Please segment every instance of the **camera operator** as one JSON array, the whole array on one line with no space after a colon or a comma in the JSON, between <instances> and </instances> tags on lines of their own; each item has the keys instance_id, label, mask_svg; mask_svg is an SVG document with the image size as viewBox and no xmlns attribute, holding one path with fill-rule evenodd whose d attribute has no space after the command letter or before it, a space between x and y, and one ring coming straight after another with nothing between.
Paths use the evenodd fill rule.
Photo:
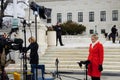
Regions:
<instances>
[{"instance_id":1,"label":"camera operator","mask_svg":"<svg viewBox=\"0 0 120 80\"><path fill-rule=\"evenodd\" d=\"M98 40L98 36L95 34L94 33L91 37L91 39L92 43L90 44L89 51L88 60L84 61L81 61L79 64L81 68L82 64L87 64L88 66L88 75L92 77L90 78L93 80L100 80L101 72L102 70L103 72L103 66L102 68L104 56L104 50L103 46Z\"/></svg>"},{"instance_id":2,"label":"camera operator","mask_svg":"<svg viewBox=\"0 0 120 80\"><path fill-rule=\"evenodd\" d=\"M5 69L4 69L6 65L6 58L5 47L4 49L5 45L4 47L4 41L7 37L7 34L5 33L1 36L0 41L0 80L9 80L7 75Z\"/></svg>"},{"instance_id":3,"label":"camera operator","mask_svg":"<svg viewBox=\"0 0 120 80\"><path fill-rule=\"evenodd\" d=\"M27 52L30 48L30 57L31 71L32 73L34 72L33 67L39 63L39 61L38 50L39 46L34 37L30 37L28 40L30 44L26 49L27 49ZM34 74L33 74L32 79L33 80L34 80Z\"/></svg>"}]
</instances>

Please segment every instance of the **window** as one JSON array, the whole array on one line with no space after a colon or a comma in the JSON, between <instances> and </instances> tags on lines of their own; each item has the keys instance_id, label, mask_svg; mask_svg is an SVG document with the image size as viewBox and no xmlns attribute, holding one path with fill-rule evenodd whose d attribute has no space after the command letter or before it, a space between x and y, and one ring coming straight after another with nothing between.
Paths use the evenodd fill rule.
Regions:
<instances>
[{"instance_id":1,"label":"window","mask_svg":"<svg viewBox=\"0 0 120 80\"><path fill-rule=\"evenodd\" d=\"M104 34L105 33L105 29L101 29L101 34Z\"/></svg>"},{"instance_id":2,"label":"window","mask_svg":"<svg viewBox=\"0 0 120 80\"><path fill-rule=\"evenodd\" d=\"M72 21L72 13L67 13L67 21Z\"/></svg>"},{"instance_id":3,"label":"window","mask_svg":"<svg viewBox=\"0 0 120 80\"><path fill-rule=\"evenodd\" d=\"M83 12L78 12L78 22L83 22Z\"/></svg>"},{"instance_id":4,"label":"window","mask_svg":"<svg viewBox=\"0 0 120 80\"><path fill-rule=\"evenodd\" d=\"M94 32L94 30L92 28L90 31L90 34L93 34Z\"/></svg>"},{"instance_id":5,"label":"window","mask_svg":"<svg viewBox=\"0 0 120 80\"><path fill-rule=\"evenodd\" d=\"M106 11L101 11L100 14L100 21L106 21Z\"/></svg>"},{"instance_id":6,"label":"window","mask_svg":"<svg viewBox=\"0 0 120 80\"><path fill-rule=\"evenodd\" d=\"M89 22L94 22L94 12L89 12Z\"/></svg>"},{"instance_id":7,"label":"window","mask_svg":"<svg viewBox=\"0 0 120 80\"><path fill-rule=\"evenodd\" d=\"M118 21L118 10L113 10L112 13L112 21Z\"/></svg>"},{"instance_id":8,"label":"window","mask_svg":"<svg viewBox=\"0 0 120 80\"><path fill-rule=\"evenodd\" d=\"M62 23L62 13L57 13L57 22Z\"/></svg>"},{"instance_id":9,"label":"window","mask_svg":"<svg viewBox=\"0 0 120 80\"><path fill-rule=\"evenodd\" d=\"M51 18L48 18L47 21L47 23L51 23Z\"/></svg>"},{"instance_id":10,"label":"window","mask_svg":"<svg viewBox=\"0 0 120 80\"><path fill-rule=\"evenodd\" d=\"M51 9L50 9L48 10L47 11L47 15L46 13L47 17L47 23L51 23Z\"/></svg>"}]
</instances>

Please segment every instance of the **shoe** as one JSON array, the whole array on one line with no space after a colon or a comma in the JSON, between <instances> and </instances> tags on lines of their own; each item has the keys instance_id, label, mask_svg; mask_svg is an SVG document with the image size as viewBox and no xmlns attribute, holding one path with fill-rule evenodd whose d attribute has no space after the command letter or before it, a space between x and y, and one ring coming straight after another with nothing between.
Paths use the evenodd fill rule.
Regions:
<instances>
[{"instance_id":1,"label":"shoe","mask_svg":"<svg viewBox=\"0 0 120 80\"><path fill-rule=\"evenodd\" d=\"M63 46L64 46L64 44L60 45Z\"/></svg>"}]
</instances>

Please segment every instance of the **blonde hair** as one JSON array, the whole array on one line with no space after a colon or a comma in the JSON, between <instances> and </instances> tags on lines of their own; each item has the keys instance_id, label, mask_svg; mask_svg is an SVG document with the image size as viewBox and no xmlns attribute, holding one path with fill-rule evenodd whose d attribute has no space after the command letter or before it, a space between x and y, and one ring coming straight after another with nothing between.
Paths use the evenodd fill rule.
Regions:
<instances>
[{"instance_id":1,"label":"blonde hair","mask_svg":"<svg viewBox=\"0 0 120 80\"><path fill-rule=\"evenodd\" d=\"M37 41L36 40L34 37L33 37L31 37L27 40L32 43Z\"/></svg>"},{"instance_id":2,"label":"blonde hair","mask_svg":"<svg viewBox=\"0 0 120 80\"><path fill-rule=\"evenodd\" d=\"M97 41L99 37L97 36L99 35L94 34L90 37L94 37Z\"/></svg>"}]
</instances>

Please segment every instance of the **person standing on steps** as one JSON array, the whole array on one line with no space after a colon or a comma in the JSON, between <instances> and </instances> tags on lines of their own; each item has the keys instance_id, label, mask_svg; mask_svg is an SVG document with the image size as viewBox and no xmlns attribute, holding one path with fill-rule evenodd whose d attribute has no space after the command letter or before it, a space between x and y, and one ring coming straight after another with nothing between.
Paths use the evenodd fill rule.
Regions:
<instances>
[{"instance_id":1,"label":"person standing on steps","mask_svg":"<svg viewBox=\"0 0 120 80\"><path fill-rule=\"evenodd\" d=\"M111 33L112 38L112 42L115 43L117 31L116 26L115 24L111 29L112 35Z\"/></svg>"},{"instance_id":2,"label":"person standing on steps","mask_svg":"<svg viewBox=\"0 0 120 80\"><path fill-rule=\"evenodd\" d=\"M29 57L31 66L31 72L34 73L34 66L38 65L39 63L39 59L38 50L39 46L38 43L37 43L35 38L34 37L30 37L28 40L30 44L26 49L26 53L29 49L30 51L30 59ZM33 78L35 78L35 74L32 75L32 80L36 80Z\"/></svg>"},{"instance_id":3,"label":"person standing on steps","mask_svg":"<svg viewBox=\"0 0 120 80\"><path fill-rule=\"evenodd\" d=\"M64 46L63 42L62 44L62 29L60 25L60 23L57 23L56 27L55 25L56 37L56 47L58 44L58 39L60 44L62 46Z\"/></svg>"},{"instance_id":4,"label":"person standing on steps","mask_svg":"<svg viewBox=\"0 0 120 80\"><path fill-rule=\"evenodd\" d=\"M82 64L86 64L87 67L86 68L88 69L87 74L88 72L87 76L88 74L91 78L91 80L100 80L101 72L103 71L103 67L104 55L104 50L103 46L98 40L98 36L95 34L94 33L91 37L91 40L92 42L89 47L89 52L88 59L85 61L81 61L79 64L80 68L82 65Z\"/></svg>"}]
</instances>

